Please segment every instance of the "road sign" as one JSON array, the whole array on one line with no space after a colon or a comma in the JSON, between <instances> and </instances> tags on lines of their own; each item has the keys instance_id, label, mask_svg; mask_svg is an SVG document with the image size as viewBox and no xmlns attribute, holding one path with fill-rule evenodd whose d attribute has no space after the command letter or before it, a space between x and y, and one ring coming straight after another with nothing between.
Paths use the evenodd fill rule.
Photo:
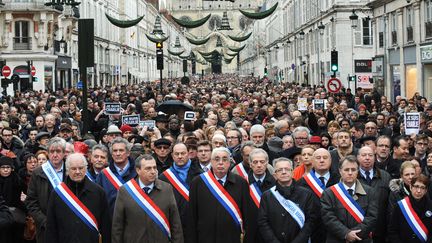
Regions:
<instances>
[{"instance_id":1,"label":"road sign","mask_svg":"<svg viewBox=\"0 0 432 243\"><path fill-rule=\"evenodd\" d=\"M6 78L10 76L11 72L11 71L10 67L5 65L4 67L3 65L2 72L2 76L6 77Z\"/></svg>"},{"instance_id":2,"label":"road sign","mask_svg":"<svg viewBox=\"0 0 432 243\"><path fill-rule=\"evenodd\" d=\"M336 78L331 78L333 79L329 79L327 83L327 88L329 92L336 93L340 91L342 84L340 80Z\"/></svg>"},{"instance_id":3,"label":"road sign","mask_svg":"<svg viewBox=\"0 0 432 243\"><path fill-rule=\"evenodd\" d=\"M35 76L36 74L36 70L34 66L31 66L31 76Z\"/></svg>"},{"instance_id":4,"label":"road sign","mask_svg":"<svg viewBox=\"0 0 432 243\"><path fill-rule=\"evenodd\" d=\"M161 42L157 42L156 44L156 48L163 48L163 43Z\"/></svg>"}]
</instances>

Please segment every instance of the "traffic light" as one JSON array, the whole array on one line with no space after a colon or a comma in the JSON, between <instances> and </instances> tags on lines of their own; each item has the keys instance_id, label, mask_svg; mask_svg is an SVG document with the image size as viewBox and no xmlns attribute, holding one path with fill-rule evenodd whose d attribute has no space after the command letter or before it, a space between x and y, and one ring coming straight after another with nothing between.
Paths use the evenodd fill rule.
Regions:
<instances>
[{"instance_id":1,"label":"traffic light","mask_svg":"<svg viewBox=\"0 0 432 243\"><path fill-rule=\"evenodd\" d=\"M338 51L333 50L332 52L331 50L331 71L333 72L337 72L338 70Z\"/></svg>"},{"instance_id":2,"label":"traffic light","mask_svg":"<svg viewBox=\"0 0 432 243\"><path fill-rule=\"evenodd\" d=\"M350 82L355 82L356 80L356 75L352 75L354 76L350 76L348 77Z\"/></svg>"},{"instance_id":3,"label":"traffic light","mask_svg":"<svg viewBox=\"0 0 432 243\"><path fill-rule=\"evenodd\" d=\"M157 70L162 70L164 69L163 56L163 44L161 42L157 42L159 43L156 43L156 54L157 66Z\"/></svg>"},{"instance_id":4,"label":"traffic light","mask_svg":"<svg viewBox=\"0 0 432 243\"><path fill-rule=\"evenodd\" d=\"M13 74L11 78L11 80L13 83L17 83L21 80L20 79L19 75L15 74Z\"/></svg>"},{"instance_id":5,"label":"traffic light","mask_svg":"<svg viewBox=\"0 0 432 243\"><path fill-rule=\"evenodd\" d=\"M264 76L267 76L268 75L268 71L266 66L264 69Z\"/></svg>"}]
</instances>

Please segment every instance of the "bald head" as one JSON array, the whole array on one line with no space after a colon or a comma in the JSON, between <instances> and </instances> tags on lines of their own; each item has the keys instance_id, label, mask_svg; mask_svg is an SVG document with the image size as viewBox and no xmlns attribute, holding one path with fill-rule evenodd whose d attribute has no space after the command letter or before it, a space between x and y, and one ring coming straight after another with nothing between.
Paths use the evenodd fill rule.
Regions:
<instances>
[{"instance_id":1,"label":"bald head","mask_svg":"<svg viewBox=\"0 0 432 243\"><path fill-rule=\"evenodd\" d=\"M322 148L318 148L313 154L313 164L312 162L313 167L318 174L322 175L326 174L329 170L331 165L331 156L328 150Z\"/></svg>"},{"instance_id":2,"label":"bald head","mask_svg":"<svg viewBox=\"0 0 432 243\"><path fill-rule=\"evenodd\" d=\"M367 171L371 170L374 166L375 159L375 155L374 151L371 147L367 146L362 146L364 147L360 148L357 156L357 160L359 161L360 166L363 170Z\"/></svg>"}]
</instances>

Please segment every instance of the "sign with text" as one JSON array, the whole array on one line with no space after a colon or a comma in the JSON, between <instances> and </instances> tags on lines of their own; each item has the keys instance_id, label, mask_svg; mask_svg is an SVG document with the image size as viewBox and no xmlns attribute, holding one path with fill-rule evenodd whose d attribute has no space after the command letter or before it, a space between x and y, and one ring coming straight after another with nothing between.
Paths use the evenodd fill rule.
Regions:
<instances>
[{"instance_id":1,"label":"sign with text","mask_svg":"<svg viewBox=\"0 0 432 243\"><path fill-rule=\"evenodd\" d=\"M368 73L372 72L372 60L354 60L355 66L355 72L358 73Z\"/></svg>"},{"instance_id":2,"label":"sign with text","mask_svg":"<svg viewBox=\"0 0 432 243\"><path fill-rule=\"evenodd\" d=\"M193 121L195 118L195 112L191 111L186 111L184 115L184 120L187 121Z\"/></svg>"},{"instance_id":3,"label":"sign with text","mask_svg":"<svg viewBox=\"0 0 432 243\"><path fill-rule=\"evenodd\" d=\"M105 103L105 114L110 115L116 115L121 114L121 103Z\"/></svg>"},{"instance_id":4,"label":"sign with text","mask_svg":"<svg viewBox=\"0 0 432 243\"><path fill-rule=\"evenodd\" d=\"M307 111L308 109L308 105L307 98L303 98L299 97L297 102L297 106L299 111Z\"/></svg>"},{"instance_id":5,"label":"sign with text","mask_svg":"<svg viewBox=\"0 0 432 243\"><path fill-rule=\"evenodd\" d=\"M420 127L420 113L405 113L404 116L405 135L417 134L419 133Z\"/></svg>"},{"instance_id":6,"label":"sign with text","mask_svg":"<svg viewBox=\"0 0 432 243\"><path fill-rule=\"evenodd\" d=\"M424 62L432 62L432 45L428 45L428 46L421 47L420 49L421 57L421 61Z\"/></svg>"},{"instance_id":7,"label":"sign with text","mask_svg":"<svg viewBox=\"0 0 432 243\"><path fill-rule=\"evenodd\" d=\"M149 130L150 129L153 129L155 126L155 120L146 120L144 121L140 121L140 123L139 123L141 127L147 126Z\"/></svg>"},{"instance_id":8,"label":"sign with text","mask_svg":"<svg viewBox=\"0 0 432 243\"><path fill-rule=\"evenodd\" d=\"M357 76L357 87L360 87L364 89L373 89L374 86L373 83L370 82L370 77L373 75L370 73L366 73L364 74L356 74Z\"/></svg>"},{"instance_id":9,"label":"sign with text","mask_svg":"<svg viewBox=\"0 0 432 243\"><path fill-rule=\"evenodd\" d=\"M324 99L314 99L313 102L313 106L314 110L325 110L326 108L326 104Z\"/></svg>"},{"instance_id":10,"label":"sign with text","mask_svg":"<svg viewBox=\"0 0 432 243\"><path fill-rule=\"evenodd\" d=\"M131 126L135 126L139 125L140 121L140 116L138 115L124 115L126 116L122 116L122 124L126 124Z\"/></svg>"}]
</instances>

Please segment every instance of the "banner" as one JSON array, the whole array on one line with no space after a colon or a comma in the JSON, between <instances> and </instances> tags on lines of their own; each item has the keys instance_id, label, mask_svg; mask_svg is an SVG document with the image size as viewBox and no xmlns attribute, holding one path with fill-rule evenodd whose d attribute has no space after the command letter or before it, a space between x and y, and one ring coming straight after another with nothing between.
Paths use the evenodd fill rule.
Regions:
<instances>
[{"instance_id":1,"label":"banner","mask_svg":"<svg viewBox=\"0 0 432 243\"><path fill-rule=\"evenodd\" d=\"M405 113L404 116L405 135L417 134L419 133L420 127L420 113Z\"/></svg>"}]
</instances>

